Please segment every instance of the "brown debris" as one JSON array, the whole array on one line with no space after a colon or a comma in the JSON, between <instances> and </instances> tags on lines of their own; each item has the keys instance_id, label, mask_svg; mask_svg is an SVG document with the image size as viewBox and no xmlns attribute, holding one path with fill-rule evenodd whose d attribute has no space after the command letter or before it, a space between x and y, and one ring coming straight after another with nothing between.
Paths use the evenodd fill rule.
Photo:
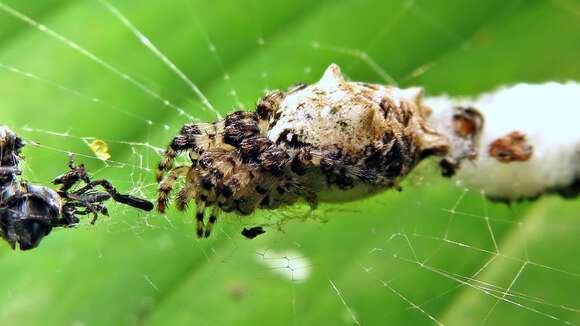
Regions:
<instances>
[{"instance_id":1,"label":"brown debris","mask_svg":"<svg viewBox=\"0 0 580 326\"><path fill-rule=\"evenodd\" d=\"M480 136L482 132L484 124L484 119L481 113L476 109L472 107L457 107L453 110L455 111L452 117L452 126L454 134L468 142L467 148L462 148L453 150L451 155L441 160L439 164L442 169L442 175L446 177L453 177L456 173L464 159L475 160L477 157L477 150Z\"/></svg>"},{"instance_id":2,"label":"brown debris","mask_svg":"<svg viewBox=\"0 0 580 326\"><path fill-rule=\"evenodd\" d=\"M533 146L528 143L526 139L526 135L518 131L514 131L496 140L490 144L489 153L494 158L503 163L520 162L524 162L529 160L533 153Z\"/></svg>"},{"instance_id":3,"label":"brown debris","mask_svg":"<svg viewBox=\"0 0 580 326\"><path fill-rule=\"evenodd\" d=\"M457 135L463 138L468 138L475 137L481 130L483 126L484 121L483 117L479 111L473 108L461 108L453 115L453 128Z\"/></svg>"}]
</instances>

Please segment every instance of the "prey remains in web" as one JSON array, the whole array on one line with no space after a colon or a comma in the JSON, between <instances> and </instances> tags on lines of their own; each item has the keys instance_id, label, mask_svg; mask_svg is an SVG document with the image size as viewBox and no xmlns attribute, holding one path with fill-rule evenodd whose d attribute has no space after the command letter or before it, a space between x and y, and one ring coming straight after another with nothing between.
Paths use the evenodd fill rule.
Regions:
<instances>
[{"instance_id":1,"label":"prey remains in web","mask_svg":"<svg viewBox=\"0 0 580 326\"><path fill-rule=\"evenodd\" d=\"M20 178L19 164L22 158L21 152L25 142L7 127L0 125L0 236L9 243L13 250L18 243L20 250L29 250L37 247L45 236L51 233L53 228L62 227L70 228L76 226L79 222L79 216L92 215L91 225L95 223L99 215L108 215L108 210L104 203L111 199L117 202L145 211L150 211L154 208L152 203L146 200L129 195L119 193L113 185L107 180L91 180L83 165L76 165L71 155L68 172L54 179L53 183L61 186L57 191L41 185L34 185ZM103 191L99 191L97 187L102 187Z\"/></svg>"},{"instance_id":2,"label":"prey remains in web","mask_svg":"<svg viewBox=\"0 0 580 326\"><path fill-rule=\"evenodd\" d=\"M488 139L484 110L444 97L425 99L421 88L402 89L392 86L346 81L337 65L330 65L320 81L312 85L301 84L284 91L275 91L262 98L253 112L238 111L212 123L194 123L185 125L169 145L158 167L157 178L159 183L158 208L163 214L169 204L170 194L179 178L184 177L186 181L175 199L178 210L185 210L191 201L195 202L198 237L208 237L221 212L232 212L239 215L248 215L259 209L274 209L303 200L314 209L319 202L344 202L356 200L390 189L400 189L400 183L422 160L434 156L440 157L443 175L451 177L466 169L463 181L469 183L469 170L480 164L481 172L492 179L494 173L502 173L514 165L530 163L542 165L549 154L534 152L534 146L526 143L528 135L516 130L495 139ZM512 201L539 195L550 190L569 194L577 182L578 138L573 136L575 149L570 150L574 160L566 169L566 177L554 172L550 180L529 189L519 189L517 184L491 187L487 194L491 198ZM182 153L189 154L190 164L174 166L175 158ZM518 166L526 171L530 167ZM481 178L472 177L475 183ZM206 210L209 216L206 225Z\"/></svg>"}]
</instances>

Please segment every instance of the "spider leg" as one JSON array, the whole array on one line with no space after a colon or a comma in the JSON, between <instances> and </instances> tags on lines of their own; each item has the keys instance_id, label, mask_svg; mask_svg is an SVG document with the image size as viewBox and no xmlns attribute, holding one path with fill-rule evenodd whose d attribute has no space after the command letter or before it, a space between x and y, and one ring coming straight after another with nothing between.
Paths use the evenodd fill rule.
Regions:
<instances>
[{"instance_id":1,"label":"spider leg","mask_svg":"<svg viewBox=\"0 0 580 326\"><path fill-rule=\"evenodd\" d=\"M156 173L156 179L159 183L163 178L165 170L166 171L170 170L173 166L176 158L182 150L175 150L171 144L165 151L165 152L158 166Z\"/></svg>"},{"instance_id":2,"label":"spider leg","mask_svg":"<svg viewBox=\"0 0 580 326\"><path fill-rule=\"evenodd\" d=\"M204 237L207 238L211 235L212 230L217 220L217 219L219 212L219 208L216 206L215 205L212 209L211 215L210 216L209 221L205 229Z\"/></svg>"},{"instance_id":3,"label":"spider leg","mask_svg":"<svg viewBox=\"0 0 580 326\"><path fill-rule=\"evenodd\" d=\"M205 227L204 222L205 210L205 206L206 206L204 201L198 200L200 201L196 201L196 233L198 237L198 238L202 238L204 234L204 229Z\"/></svg>"},{"instance_id":4,"label":"spider leg","mask_svg":"<svg viewBox=\"0 0 580 326\"><path fill-rule=\"evenodd\" d=\"M109 214L108 210L106 206L101 204L96 206L99 211L102 215L109 216Z\"/></svg>"},{"instance_id":5,"label":"spider leg","mask_svg":"<svg viewBox=\"0 0 580 326\"><path fill-rule=\"evenodd\" d=\"M158 198L157 202L158 206L158 210L160 213L164 213L166 209L169 200L169 196L174 187L176 182L179 177L186 175L190 168L189 166L179 166L170 171L170 172L163 180L159 185L158 190Z\"/></svg>"},{"instance_id":6,"label":"spider leg","mask_svg":"<svg viewBox=\"0 0 580 326\"><path fill-rule=\"evenodd\" d=\"M147 211L151 211L154 207L152 203L146 200L129 195L121 194L115 188L109 181L103 179L99 180L92 181L82 188L78 190L75 194L82 194L91 189L95 188L96 186L100 186L110 195L112 199L120 203L136 208Z\"/></svg>"},{"instance_id":7,"label":"spider leg","mask_svg":"<svg viewBox=\"0 0 580 326\"><path fill-rule=\"evenodd\" d=\"M108 209L101 203L111 198L110 194L103 192L96 192L98 193L84 194L80 194L74 193L70 194L66 193L64 198L67 202L63 206L63 216L56 226L73 226L79 223L79 219L75 216L80 215L80 216L93 214L93 219L91 220L91 224L96 223L99 213L108 217ZM77 210L78 207L82 207L86 210Z\"/></svg>"},{"instance_id":8,"label":"spider leg","mask_svg":"<svg viewBox=\"0 0 580 326\"><path fill-rule=\"evenodd\" d=\"M90 193L80 194L81 198L86 201L90 203L96 203L94 204L101 203L107 201L111 199L111 195L106 192L96 192L94 193ZM80 195L78 194L74 193L76 195Z\"/></svg>"},{"instance_id":9,"label":"spider leg","mask_svg":"<svg viewBox=\"0 0 580 326\"><path fill-rule=\"evenodd\" d=\"M75 170L76 168L75 158L74 154L69 154L69 162L68 166L71 170Z\"/></svg>"},{"instance_id":10,"label":"spider leg","mask_svg":"<svg viewBox=\"0 0 580 326\"><path fill-rule=\"evenodd\" d=\"M181 153L188 150L194 150L196 146L195 136L202 134L198 126L194 124L187 124L181 129L179 134L173 139L167 148L158 166L156 174L157 181L160 182L163 178L164 173L172 169L173 168L176 157Z\"/></svg>"},{"instance_id":11,"label":"spider leg","mask_svg":"<svg viewBox=\"0 0 580 326\"><path fill-rule=\"evenodd\" d=\"M81 215L81 216L85 215L89 215L91 212L88 210L85 210L81 211L77 211L76 210L75 215Z\"/></svg>"},{"instance_id":12,"label":"spider leg","mask_svg":"<svg viewBox=\"0 0 580 326\"><path fill-rule=\"evenodd\" d=\"M84 165L76 166L75 164L74 157L71 156L69 162L68 166L70 170L66 173L58 177L53 180L53 184L57 185L61 185L60 192L67 192L77 183L82 180L86 183L90 183L90 179L87 174Z\"/></svg>"},{"instance_id":13,"label":"spider leg","mask_svg":"<svg viewBox=\"0 0 580 326\"><path fill-rule=\"evenodd\" d=\"M84 201L90 203L95 210L102 215L109 216L108 210L106 206L102 203L107 200L111 199L111 196L107 193L102 192L98 192L98 193L87 195L81 197ZM70 203L70 207L86 207L83 203ZM74 213L78 215L87 215L86 210L84 211L75 211Z\"/></svg>"},{"instance_id":14,"label":"spider leg","mask_svg":"<svg viewBox=\"0 0 580 326\"><path fill-rule=\"evenodd\" d=\"M87 209L87 213L82 215L94 214L91 223L92 224L96 223L98 216L99 210L88 200L81 195L73 194L68 194L63 198L68 201L70 201L63 206L70 212L65 218L67 220L64 222L71 222L69 221L79 220L74 216L78 213L75 208L78 207L84 207Z\"/></svg>"},{"instance_id":15,"label":"spider leg","mask_svg":"<svg viewBox=\"0 0 580 326\"><path fill-rule=\"evenodd\" d=\"M108 209L103 205L94 205L95 210L99 211L97 212L105 216L109 216ZM75 215L87 215L91 214L91 211L89 210L85 210L81 211L77 211L76 210Z\"/></svg>"},{"instance_id":16,"label":"spider leg","mask_svg":"<svg viewBox=\"0 0 580 326\"><path fill-rule=\"evenodd\" d=\"M178 194L176 202L177 202L177 209L180 211L184 211L187 207L191 199L194 198L197 192L196 189L196 178L198 173L197 170L192 168L187 175L185 184Z\"/></svg>"},{"instance_id":17,"label":"spider leg","mask_svg":"<svg viewBox=\"0 0 580 326\"><path fill-rule=\"evenodd\" d=\"M186 184L179 192L177 196L176 202L177 204L177 209L180 211L185 211L187 208L189 204L190 199L195 195L195 191L193 191L194 188L190 185Z\"/></svg>"},{"instance_id":18,"label":"spider leg","mask_svg":"<svg viewBox=\"0 0 580 326\"><path fill-rule=\"evenodd\" d=\"M98 211L91 203L84 201L83 204L83 206L87 208L87 213L86 215L92 214L93 216L93 217L90 223L92 225L94 225L98 219Z\"/></svg>"}]
</instances>

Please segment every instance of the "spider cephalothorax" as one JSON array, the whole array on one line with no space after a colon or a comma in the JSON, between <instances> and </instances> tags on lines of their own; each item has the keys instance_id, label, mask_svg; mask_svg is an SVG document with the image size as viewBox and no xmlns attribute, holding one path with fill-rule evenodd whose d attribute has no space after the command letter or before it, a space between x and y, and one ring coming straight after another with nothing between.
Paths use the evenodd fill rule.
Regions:
<instances>
[{"instance_id":1,"label":"spider cephalothorax","mask_svg":"<svg viewBox=\"0 0 580 326\"><path fill-rule=\"evenodd\" d=\"M183 211L191 200L195 201L197 212L197 234L208 237L220 211L247 215L259 208L272 209L303 199L314 207L318 201L351 200L366 196L388 188L397 187L401 179L423 158L430 155L444 153L448 150L447 139L426 126L425 116L429 114L428 109L422 106L422 89L416 88L403 90L388 86L345 81L337 65L331 65L318 83L311 85L298 85L285 92L274 91L259 101L255 112L240 111L229 114L225 119L214 122L185 125L169 145L159 165L157 177L160 182L158 207L161 212L165 211L171 191L179 177L185 177L185 184L177 196L177 208ZM174 160L181 152L188 152L192 164L174 167ZM205 226L204 217L206 208L211 208L209 223Z\"/></svg>"},{"instance_id":2,"label":"spider cephalothorax","mask_svg":"<svg viewBox=\"0 0 580 326\"><path fill-rule=\"evenodd\" d=\"M92 214L94 222L99 214L109 215L104 202L111 199L139 209L149 211L153 209L153 204L148 201L128 195L119 194L115 188L106 180L98 180L92 181L87 174L83 165L76 166L72 160L69 165L70 171L54 180L54 184L61 185L60 189L56 191L45 186L33 185L24 180L19 180L20 171L18 165L21 158L20 151L23 146L23 142L15 133L5 126L0 126L0 236L6 240L13 249L18 242L20 250L28 250L37 247L42 239L51 232L53 227L72 227L79 222L78 216ZM97 186L102 186L105 192L96 191ZM72 189L80 183L85 184L78 189Z\"/></svg>"}]
</instances>

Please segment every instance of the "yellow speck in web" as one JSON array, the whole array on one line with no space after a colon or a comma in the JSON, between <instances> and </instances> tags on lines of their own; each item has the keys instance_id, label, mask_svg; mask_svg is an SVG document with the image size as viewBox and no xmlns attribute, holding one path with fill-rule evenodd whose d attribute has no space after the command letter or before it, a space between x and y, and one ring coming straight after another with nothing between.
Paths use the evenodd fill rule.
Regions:
<instances>
[{"instance_id":1,"label":"yellow speck in web","mask_svg":"<svg viewBox=\"0 0 580 326\"><path fill-rule=\"evenodd\" d=\"M108 160L112 157L111 156L109 152L109 148L108 144L104 141L97 139L95 139L91 144L90 142L89 146L93 153L94 153L96 157L102 160Z\"/></svg>"}]
</instances>

